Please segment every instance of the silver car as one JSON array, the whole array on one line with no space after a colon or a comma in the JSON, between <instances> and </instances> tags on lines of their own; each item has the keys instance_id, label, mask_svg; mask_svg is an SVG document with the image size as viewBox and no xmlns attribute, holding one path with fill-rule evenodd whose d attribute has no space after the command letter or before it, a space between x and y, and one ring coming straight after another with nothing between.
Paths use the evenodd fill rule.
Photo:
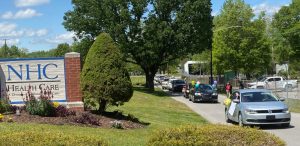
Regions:
<instances>
[{"instance_id":1,"label":"silver car","mask_svg":"<svg viewBox=\"0 0 300 146\"><path fill-rule=\"evenodd\" d=\"M240 126L247 125L253 125L276 124L280 124L285 127L290 127L291 115L289 111L288 106L284 103L284 99L280 99L274 95L271 91L264 89L242 89L238 91L235 91L239 93L239 97L235 97L236 93L233 93L232 102L230 106L225 108L225 117L227 122L232 121L239 123Z\"/></svg>"}]
</instances>

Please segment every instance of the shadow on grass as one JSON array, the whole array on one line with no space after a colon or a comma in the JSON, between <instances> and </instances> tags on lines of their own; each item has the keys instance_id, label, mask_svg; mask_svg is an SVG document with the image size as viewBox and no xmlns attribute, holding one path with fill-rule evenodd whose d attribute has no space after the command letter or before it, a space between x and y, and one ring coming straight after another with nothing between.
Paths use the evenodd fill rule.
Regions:
<instances>
[{"instance_id":1,"label":"shadow on grass","mask_svg":"<svg viewBox=\"0 0 300 146\"><path fill-rule=\"evenodd\" d=\"M140 86L134 86L133 89L135 91L137 91L149 94L156 96L162 97L167 96L168 96L168 93L165 92L160 89L155 89L155 91L152 91L144 87Z\"/></svg>"},{"instance_id":2,"label":"shadow on grass","mask_svg":"<svg viewBox=\"0 0 300 146\"><path fill-rule=\"evenodd\" d=\"M118 120L122 120L131 121L135 123L138 123L144 125L150 125L150 123L142 121L141 121L133 115L132 114L124 115L124 113L120 111L116 110L112 112L105 111L107 112L102 113L101 115L106 117ZM91 110L91 113L100 115L98 111L97 110L93 110L92 112Z\"/></svg>"}]
</instances>

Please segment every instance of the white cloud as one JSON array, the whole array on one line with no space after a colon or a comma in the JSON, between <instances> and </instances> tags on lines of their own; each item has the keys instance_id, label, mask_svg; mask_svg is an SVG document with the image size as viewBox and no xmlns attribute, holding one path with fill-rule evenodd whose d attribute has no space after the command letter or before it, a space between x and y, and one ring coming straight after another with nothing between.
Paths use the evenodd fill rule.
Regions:
<instances>
[{"instance_id":1,"label":"white cloud","mask_svg":"<svg viewBox=\"0 0 300 146\"><path fill-rule=\"evenodd\" d=\"M66 32L66 33L58 35L52 38L48 39L46 39L46 42L49 43L53 44L68 43L73 43L73 37L75 37L75 33L73 32Z\"/></svg>"},{"instance_id":2,"label":"white cloud","mask_svg":"<svg viewBox=\"0 0 300 146\"><path fill-rule=\"evenodd\" d=\"M15 5L18 7L27 7L40 5L49 3L51 1L49 0L15 0Z\"/></svg>"},{"instance_id":3,"label":"white cloud","mask_svg":"<svg viewBox=\"0 0 300 146\"><path fill-rule=\"evenodd\" d=\"M36 30L32 29L18 29L16 24L4 22L0 23L0 37L37 37L44 36L48 34L48 30L46 29L40 29Z\"/></svg>"},{"instance_id":4,"label":"white cloud","mask_svg":"<svg viewBox=\"0 0 300 146\"><path fill-rule=\"evenodd\" d=\"M255 15L259 15L262 11L265 11L267 15L272 15L279 11L281 7L282 6L272 6L272 5L265 3L261 3L263 4L256 5L252 7L253 11Z\"/></svg>"},{"instance_id":5,"label":"white cloud","mask_svg":"<svg viewBox=\"0 0 300 146\"><path fill-rule=\"evenodd\" d=\"M42 14L37 12L36 10L32 9L27 9L23 10L20 10L14 14L10 11L9 11L5 13L1 16L4 19L22 19L31 18L37 16L41 16Z\"/></svg>"}]
</instances>

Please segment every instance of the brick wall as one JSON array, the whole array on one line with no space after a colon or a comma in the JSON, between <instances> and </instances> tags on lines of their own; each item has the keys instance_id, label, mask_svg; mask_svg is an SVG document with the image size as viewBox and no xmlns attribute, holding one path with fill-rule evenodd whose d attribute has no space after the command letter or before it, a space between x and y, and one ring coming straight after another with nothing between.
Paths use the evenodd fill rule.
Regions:
<instances>
[{"instance_id":1,"label":"brick wall","mask_svg":"<svg viewBox=\"0 0 300 146\"><path fill-rule=\"evenodd\" d=\"M77 110L83 110L82 93L81 94L80 83L80 75L81 69L80 54L75 52L73 52L65 54L65 66L66 84L66 88L67 104L68 108L71 108Z\"/></svg>"}]
</instances>

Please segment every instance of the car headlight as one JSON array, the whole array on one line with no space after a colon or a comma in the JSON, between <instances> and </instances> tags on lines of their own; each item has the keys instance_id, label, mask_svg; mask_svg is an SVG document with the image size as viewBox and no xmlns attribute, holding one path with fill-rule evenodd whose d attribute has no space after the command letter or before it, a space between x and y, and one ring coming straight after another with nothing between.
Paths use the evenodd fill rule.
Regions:
<instances>
[{"instance_id":1,"label":"car headlight","mask_svg":"<svg viewBox=\"0 0 300 146\"><path fill-rule=\"evenodd\" d=\"M258 113L254 110L250 109L246 109L245 112L248 114L255 114Z\"/></svg>"},{"instance_id":2,"label":"car headlight","mask_svg":"<svg viewBox=\"0 0 300 146\"><path fill-rule=\"evenodd\" d=\"M189 93L189 90L186 90L187 93Z\"/></svg>"},{"instance_id":3,"label":"car headlight","mask_svg":"<svg viewBox=\"0 0 300 146\"><path fill-rule=\"evenodd\" d=\"M287 108L286 108L281 111L284 113L289 113L289 109Z\"/></svg>"},{"instance_id":4,"label":"car headlight","mask_svg":"<svg viewBox=\"0 0 300 146\"><path fill-rule=\"evenodd\" d=\"M201 93L195 93L196 96L201 96Z\"/></svg>"},{"instance_id":5,"label":"car headlight","mask_svg":"<svg viewBox=\"0 0 300 146\"><path fill-rule=\"evenodd\" d=\"M218 95L218 93L214 93L211 95L216 96Z\"/></svg>"}]
</instances>

